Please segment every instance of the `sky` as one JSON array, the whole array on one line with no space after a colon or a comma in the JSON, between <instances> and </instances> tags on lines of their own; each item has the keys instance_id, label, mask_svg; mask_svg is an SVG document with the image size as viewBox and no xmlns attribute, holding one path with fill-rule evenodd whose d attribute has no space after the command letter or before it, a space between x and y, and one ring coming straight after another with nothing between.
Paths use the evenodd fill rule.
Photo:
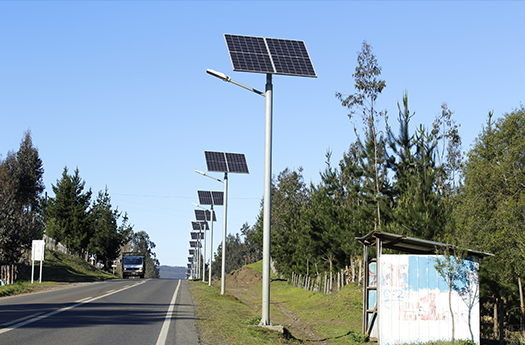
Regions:
<instances>
[{"instance_id":1,"label":"sky","mask_svg":"<svg viewBox=\"0 0 525 345\"><path fill-rule=\"evenodd\" d=\"M127 213L135 232L145 230L156 245L155 252L162 265L187 266L191 224L198 199L197 190L223 190L223 184L194 172L206 170L204 151L244 153L251 174L229 174L227 233L238 233L244 222L253 225L259 213L264 184L264 136L265 98L206 74L208 68L225 73L238 82L264 91L266 75L233 71L223 35L228 34L304 40L318 77L273 76L273 174L303 167L304 182L317 184L329 150L335 163L356 139L354 129L361 121L348 119L348 112L335 97L336 91L346 95L355 93L352 75L364 39L372 46L387 86L378 98L377 109L387 109L389 124L397 130L397 105L407 91L413 130L421 124L429 127L440 111L443 101L454 112L465 151L469 151L492 110L497 118L520 107L524 100L525 2L457 1L111 1L0 1L0 159L10 151L17 151L25 131L30 130L44 167L44 181L49 197L66 166L71 174L77 167L88 188L95 194L107 187L114 207ZM223 208L216 207L218 221L214 226L214 251L222 240ZM222 179L222 173L208 173Z\"/></svg>"}]
</instances>

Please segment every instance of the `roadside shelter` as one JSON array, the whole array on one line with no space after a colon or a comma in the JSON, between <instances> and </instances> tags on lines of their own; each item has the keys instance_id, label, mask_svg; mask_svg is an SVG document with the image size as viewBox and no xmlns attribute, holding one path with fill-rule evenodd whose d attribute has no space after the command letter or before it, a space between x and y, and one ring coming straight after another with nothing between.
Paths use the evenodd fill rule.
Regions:
<instances>
[{"instance_id":1,"label":"roadside shelter","mask_svg":"<svg viewBox=\"0 0 525 345\"><path fill-rule=\"evenodd\" d=\"M378 231L373 231L365 236L356 239L364 245L364 259L365 275L363 291L363 333L368 334L372 340L377 340L379 345L426 342L440 340L450 340L452 336L452 319L449 306L449 286L436 269L437 253L446 248L447 244ZM460 267L462 274L455 279L451 294L451 303L454 316L455 339L465 339L480 343L479 282L479 259L492 254L472 250L468 250L467 255ZM408 254L383 254L383 248L393 249ZM375 246L376 258L370 258L370 246Z\"/></svg>"}]
</instances>

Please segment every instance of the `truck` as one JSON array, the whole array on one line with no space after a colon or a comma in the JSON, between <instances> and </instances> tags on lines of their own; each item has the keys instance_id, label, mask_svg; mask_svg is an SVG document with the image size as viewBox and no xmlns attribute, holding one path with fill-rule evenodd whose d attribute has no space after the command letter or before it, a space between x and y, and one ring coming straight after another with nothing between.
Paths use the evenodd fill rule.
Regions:
<instances>
[{"instance_id":1,"label":"truck","mask_svg":"<svg viewBox=\"0 0 525 345\"><path fill-rule=\"evenodd\" d=\"M139 255L123 255L122 260L122 275L124 279L131 277L135 277L144 278L145 272L145 261L143 256Z\"/></svg>"}]
</instances>

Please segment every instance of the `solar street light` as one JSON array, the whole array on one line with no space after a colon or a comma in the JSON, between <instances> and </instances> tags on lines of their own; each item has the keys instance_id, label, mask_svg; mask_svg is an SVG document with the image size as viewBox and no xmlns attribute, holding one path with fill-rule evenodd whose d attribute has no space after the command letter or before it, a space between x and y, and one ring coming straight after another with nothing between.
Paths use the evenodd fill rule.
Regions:
<instances>
[{"instance_id":1,"label":"solar street light","mask_svg":"<svg viewBox=\"0 0 525 345\"><path fill-rule=\"evenodd\" d=\"M208 284L211 288L212 276L212 269L213 247L213 224L216 220L216 215L213 209L213 203L211 206L211 210L208 210L201 206L197 204L193 203L196 207L201 208L201 210L194 210L197 221L211 221L210 232L210 245L209 268L209 282Z\"/></svg>"},{"instance_id":2,"label":"solar street light","mask_svg":"<svg viewBox=\"0 0 525 345\"><path fill-rule=\"evenodd\" d=\"M261 326L267 326L272 325L269 318L270 296L270 249L271 195L272 131L273 103L273 95L272 74L309 77L317 77L305 45L303 41L225 34L224 36L234 71L261 73L266 73L266 92L264 93L231 80L231 78L222 73L207 69L207 73L226 81L230 82L256 93L265 96L265 162L264 185L263 218L263 264L262 311Z\"/></svg>"},{"instance_id":3,"label":"solar street light","mask_svg":"<svg viewBox=\"0 0 525 345\"><path fill-rule=\"evenodd\" d=\"M245 156L244 154L236 153L217 152L211 151L204 151L208 171L220 172L224 172L224 179L220 180L202 172L195 170L198 173L216 180L224 184L224 198L219 203L224 206L222 249L221 282L221 295L225 295L225 280L226 276L225 271L226 244L227 224L227 204L228 182L228 173L244 173L248 174L249 172ZM218 192L209 192L213 202L206 199L207 196L203 193L199 193L200 204L218 204L215 200L216 195L212 194ZM202 194L203 199L200 198Z\"/></svg>"}]
</instances>

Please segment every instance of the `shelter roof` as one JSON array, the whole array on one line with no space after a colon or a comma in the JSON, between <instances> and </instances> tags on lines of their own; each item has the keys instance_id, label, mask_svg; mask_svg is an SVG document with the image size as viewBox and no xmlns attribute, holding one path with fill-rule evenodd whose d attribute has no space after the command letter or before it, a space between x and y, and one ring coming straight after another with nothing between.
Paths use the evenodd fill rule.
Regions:
<instances>
[{"instance_id":1,"label":"shelter roof","mask_svg":"<svg viewBox=\"0 0 525 345\"><path fill-rule=\"evenodd\" d=\"M442 248L446 248L447 244L439 242L424 240L403 235L394 234L380 231L373 231L362 237L355 237L358 241L365 245L372 246L376 244L376 240L379 239L382 243L382 247L396 250L412 254L416 254L435 255L437 251ZM476 256L480 257L493 256L493 254L468 249L468 255Z\"/></svg>"}]
</instances>

